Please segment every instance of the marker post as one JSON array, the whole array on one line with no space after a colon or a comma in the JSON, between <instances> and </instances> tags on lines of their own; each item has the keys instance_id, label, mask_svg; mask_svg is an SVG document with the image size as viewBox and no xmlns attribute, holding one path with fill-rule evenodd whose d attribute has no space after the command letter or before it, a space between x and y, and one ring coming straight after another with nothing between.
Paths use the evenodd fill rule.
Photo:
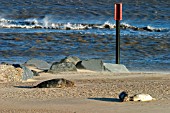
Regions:
<instances>
[{"instance_id":1,"label":"marker post","mask_svg":"<svg viewBox=\"0 0 170 113\"><path fill-rule=\"evenodd\" d=\"M122 20L122 3L116 3L114 7L115 8L114 13L114 18L116 21L116 64L120 64L120 20Z\"/></svg>"}]
</instances>

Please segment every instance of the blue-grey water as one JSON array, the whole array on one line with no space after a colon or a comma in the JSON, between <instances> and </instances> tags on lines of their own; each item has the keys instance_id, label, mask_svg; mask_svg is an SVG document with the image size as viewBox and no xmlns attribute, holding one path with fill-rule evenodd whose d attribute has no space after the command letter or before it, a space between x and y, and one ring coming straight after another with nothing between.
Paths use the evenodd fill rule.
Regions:
<instances>
[{"instance_id":1,"label":"blue-grey water","mask_svg":"<svg viewBox=\"0 0 170 113\"><path fill-rule=\"evenodd\" d=\"M121 64L124 64L129 70L146 71L170 71L170 0L95 0L24 0L1 0L0 5L0 62L19 63L23 63L32 58L36 58L45 60L51 63L59 60L67 56L76 56L82 59L97 58L102 59L104 62L115 63L115 31L114 8L114 4L118 2L123 2L123 19L121 22Z\"/></svg>"}]
</instances>

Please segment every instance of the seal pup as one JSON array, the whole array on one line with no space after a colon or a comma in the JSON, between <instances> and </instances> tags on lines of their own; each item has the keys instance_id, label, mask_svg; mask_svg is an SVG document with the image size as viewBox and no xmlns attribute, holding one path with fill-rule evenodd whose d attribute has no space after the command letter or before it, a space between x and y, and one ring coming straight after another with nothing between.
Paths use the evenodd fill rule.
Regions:
<instances>
[{"instance_id":1,"label":"seal pup","mask_svg":"<svg viewBox=\"0 0 170 113\"><path fill-rule=\"evenodd\" d=\"M45 81L44 81L40 83L35 86L32 87L34 88L58 88L69 87L73 87L74 86L74 82L67 80L63 78L59 78L57 79L53 79Z\"/></svg>"},{"instance_id":2,"label":"seal pup","mask_svg":"<svg viewBox=\"0 0 170 113\"><path fill-rule=\"evenodd\" d=\"M129 101L148 101L157 100L148 94L136 94L133 96L129 97Z\"/></svg>"},{"instance_id":3,"label":"seal pup","mask_svg":"<svg viewBox=\"0 0 170 113\"><path fill-rule=\"evenodd\" d=\"M128 92L126 91L124 91L120 93L119 96L120 101L123 102L129 101Z\"/></svg>"}]
</instances>

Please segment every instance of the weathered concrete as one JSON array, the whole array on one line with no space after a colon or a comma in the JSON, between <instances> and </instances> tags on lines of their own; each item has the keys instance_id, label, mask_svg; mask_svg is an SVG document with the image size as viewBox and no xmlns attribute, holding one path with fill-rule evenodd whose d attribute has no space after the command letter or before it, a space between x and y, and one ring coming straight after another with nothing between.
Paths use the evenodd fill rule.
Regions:
<instances>
[{"instance_id":1,"label":"weathered concrete","mask_svg":"<svg viewBox=\"0 0 170 113\"><path fill-rule=\"evenodd\" d=\"M124 65L120 64L114 64L108 63L104 63L104 65L105 71L112 72L124 73L128 73L129 71Z\"/></svg>"},{"instance_id":2,"label":"weathered concrete","mask_svg":"<svg viewBox=\"0 0 170 113\"><path fill-rule=\"evenodd\" d=\"M72 63L70 62L61 63L55 62L55 64L54 62L48 72L53 73L65 72L72 71L77 71L77 70L76 66Z\"/></svg>"},{"instance_id":3,"label":"weathered concrete","mask_svg":"<svg viewBox=\"0 0 170 113\"><path fill-rule=\"evenodd\" d=\"M90 59L88 60L84 60L77 63L76 67L79 69L85 69L95 71L104 71L104 68L103 61L99 59Z\"/></svg>"},{"instance_id":4,"label":"weathered concrete","mask_svg":"<svg viewBox=\"0 0 170 113\"><path fill-rule=\"evenodd\" d=\"M37 58L34 58L29 60L24 64L36 66L37 68L42 70L46 70L50 69L51 65L49 64L45 61L36 59Z\"/></svg>"},{"instance_id":5,"label":"weathered concrete","mask_svg":"<svg viewBox=\"0 0 170 113\"><path fill-rule=\"evenodd\" d=\"M74 64L75 66L80 60L81 59L75 56L69 56L67 57L66 57L59 62L61 63L70 62Z\"/></svg>"}]
</instances>

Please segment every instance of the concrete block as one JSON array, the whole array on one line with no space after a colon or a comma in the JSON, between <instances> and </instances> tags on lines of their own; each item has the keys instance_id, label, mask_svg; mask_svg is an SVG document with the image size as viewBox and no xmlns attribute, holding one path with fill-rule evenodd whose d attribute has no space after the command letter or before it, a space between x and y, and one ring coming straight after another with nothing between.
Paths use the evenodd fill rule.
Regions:
<instances>
[{"instance_id":1,"label":"concrete block","mask_svg":"<svg viewBox=\"0 0 170 113\"><path fill-rule=\"evenodd\" d=\"M38 69L45 70L51 69L49 68L52 66L45 61L34 58L29 60L24 64L31 65L32 65L38 68Z\"/></svg>"},{"instance_id":2,"label":"concrete block","mask_svg":"<svg viewBox=\"0 0 170 113\"><path fill-rule=\"evenodd\" d=\"M114 64L108 63L104 63L104 65L105 71L119 73L129 73L129 71L124 65L120 64Z\"/></svg>"},{"instance_id":3,"label":"concrete block","mask_svg":"<svg viewBox=\"0 0 170 113\"><path fill-rule=\"evenodd\" d=\"M103 61L99 59L90 59L88 60L84 60L77 63L76 67L79 69L85 69L95 71L103 71L104 70Z\"/></svg>"}]
</instances>

